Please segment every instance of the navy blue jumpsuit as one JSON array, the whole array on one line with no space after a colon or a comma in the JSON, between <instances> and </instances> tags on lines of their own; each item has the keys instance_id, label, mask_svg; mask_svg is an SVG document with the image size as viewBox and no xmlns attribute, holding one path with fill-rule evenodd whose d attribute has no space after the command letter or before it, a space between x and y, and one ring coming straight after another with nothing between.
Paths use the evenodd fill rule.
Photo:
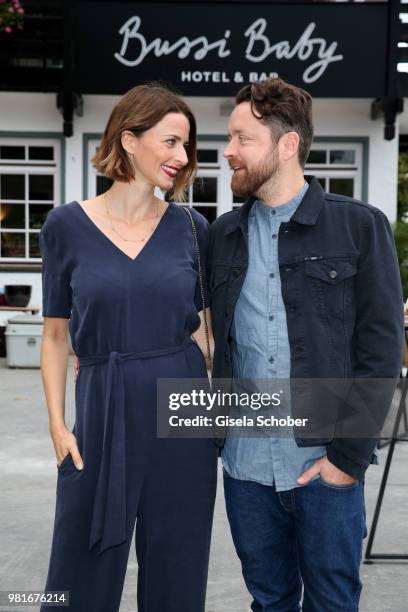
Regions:
<instances>
[{"instance_id":1,"label":"navy blue jumpsuit","mask_svg":"<svg viewBox=\"0 0 408 612\"><path fill-rule=\"evenodd\" d=\"M185 211L176 204L170 203L151 237L135 259L126 255L97 227L77 201L50 210L41 231L40 242L43 264L43 316L68 318L72 346L81 363L75 390L76 417L73 429L84 464L83 470L77 470L69 453L58 467L55 520L46 591L70 591L70 610L77 612L116 612L119 608L132 536L136 522L135 540L138 563L138 612L204 612L210 541L216 488L217 449L212 439L157 438L156 384L158 378L202 378L207 377L204 356L190 336L198 327L202 303L197 268L197 257L190 221ZM192 209L204 260L209 224L202 215Z\"/></svg>"}]
</instances>

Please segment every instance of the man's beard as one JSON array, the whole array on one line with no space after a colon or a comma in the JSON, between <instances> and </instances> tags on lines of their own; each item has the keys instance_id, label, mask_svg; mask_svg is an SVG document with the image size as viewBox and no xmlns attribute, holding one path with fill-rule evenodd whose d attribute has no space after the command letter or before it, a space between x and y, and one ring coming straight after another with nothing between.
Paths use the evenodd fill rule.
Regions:
<instances>
[{"instance_id":1,"label":"man's beard","mask_svg":"<svg viewBox=\"0 0 408 612\"><path fill-rule=\"evenodd\" d=\"M245 198L256 195L264 184L268 182L271 184L275 182L279 173L279 163L277 151L272 151L265 160L261 161L258 165L249 170L247 169L241 170L232 176L231 181L231 189L234 194L240 197Z\"/></svg>"}]
</instances>

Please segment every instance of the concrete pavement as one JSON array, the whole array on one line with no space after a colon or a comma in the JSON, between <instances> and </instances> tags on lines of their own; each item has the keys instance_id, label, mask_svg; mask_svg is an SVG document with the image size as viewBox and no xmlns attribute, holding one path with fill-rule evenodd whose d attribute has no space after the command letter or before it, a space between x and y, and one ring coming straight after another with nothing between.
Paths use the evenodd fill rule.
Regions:
<instances>
[{"instance_id":1,"label":"concrete pavement","mask_svg":"<svg viewBox=\"0 0 408 612\"><path fill-rule=\"evenodd\" d=\"M0 359L0 471L1 479L0 530L1 535L0 556L0 590L43 590L48 564L55 506L56 462L52 442L48 432L48 417L42 387L40 370L7 369L4 359ZM207 597L207 612L248 612L250 601L241 574L239 562L234 551L224 507L221 471L220 470L213 535ZM408 552L408 443L402 442L397 445L373 552ZM372 565L362 565L362 575L364 586L360 610L364 612L405 612L408 608L408 562L379 562ZM136 612L137 567L134 549L132 544L120 612ZM383 468L386 449L381 451L381 465L369 467L366 479L367 524L370 528L373 509ZM74 426L74 388L70 371L67 392L67 425ZM39 607L0 607L0 610L35 610Z\"/></svg>"}]
</instances>

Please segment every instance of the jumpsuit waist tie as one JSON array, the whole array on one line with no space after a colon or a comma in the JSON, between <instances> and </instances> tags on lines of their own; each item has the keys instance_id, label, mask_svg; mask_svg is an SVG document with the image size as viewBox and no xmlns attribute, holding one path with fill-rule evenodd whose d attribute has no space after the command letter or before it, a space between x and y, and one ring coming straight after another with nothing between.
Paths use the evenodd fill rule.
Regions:
<instances>
[{"instance_id":1,"label":"jumpsuit waist tie","mask_svg":"<svg viewBox=\"0 0 408 612\"><path fill-rule=\"evenodd\" d=\"M102 363L107 363L106 381L106 394L104 404L104 425L102 455L93 507L89 545L89 551L100 540L99 555L107 549L126 542L126 454L124 384L123 372L120 366L123 361L164 356L181 351L194 341L188 336L181 345L151 351L122 353L113 351L106 355L79 357L80 368Z\"/></svg>"}]
</instances>

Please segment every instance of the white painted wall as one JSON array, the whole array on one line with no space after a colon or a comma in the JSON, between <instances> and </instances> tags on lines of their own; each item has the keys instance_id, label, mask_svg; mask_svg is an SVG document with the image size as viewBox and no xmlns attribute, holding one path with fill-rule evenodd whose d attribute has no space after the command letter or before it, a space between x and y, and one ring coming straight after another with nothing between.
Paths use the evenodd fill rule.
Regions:
<instances>
[{"instance_id":1,"label":"white painted wall","mask_svg":"<svg viewBox=\"0 0 408 612\"><path fill-rule=\"evenodd\" d=\"M383 122L381 118L374 122L370 118L371 99L315 99L314 106L315 136L338 136L369 137L368 200L386 213L391 222L395 222L397 196L398 137L388 142L383 139ZM62 132L62 116L56 108L56 95L52 94L0 92L0 131ZM84 96L84 117L75 116L74 136L66 139L65 201L82 200L82 134L87 133L99 133L103 131L111 110L118 99L114 96ZM228 118L220 115L220 104L229 100L225 98L186 98L197 118L199 135L226 134ZM21 283L34 285L30 305L41 305L41 280L40 273L17 273L0 272L0 285ZM0 326L6 317L0 314ZM407 109L406 125L408 130L408 111Z\"/></svg>"}]
</instances>

